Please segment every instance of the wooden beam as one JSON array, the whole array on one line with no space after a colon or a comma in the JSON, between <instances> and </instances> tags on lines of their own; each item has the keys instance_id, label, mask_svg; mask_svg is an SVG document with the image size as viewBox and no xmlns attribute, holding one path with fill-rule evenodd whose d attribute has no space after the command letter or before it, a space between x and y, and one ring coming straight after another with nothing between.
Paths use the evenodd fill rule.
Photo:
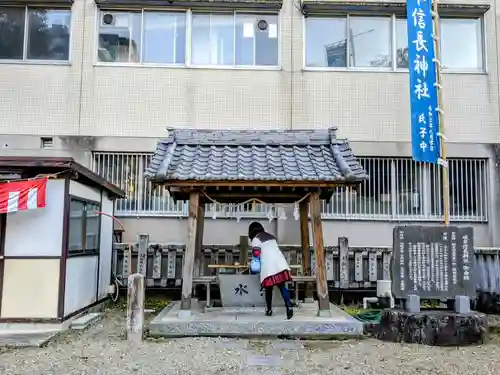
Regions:
<instances>
[{"instance_id":1,"label":"wooden beam","mask_svg":"<svg viewBox=\"0 0 500 375\"><path fill-rule=\"evenodd\" d=\"M309 225L309 221L308 212L309 203L308 199L305 199L299 203L300 221L301 244L302 252L302 267L304 276L310 276L311 272L310 259L311 259L310 248ZM305 283L305 299L313 299L313 294L312 287L311 283Z\"/></svg>"},{"instance_id":2,"label":"wooden beam","mask_svg":"<svg viewBox=\"0 0 500 375\"><path fill-rule=\"evenodd\" d=\"M327 316L330 314L329 303L329 299L326 276L325 258L323 234L321 218L319 195L315 192L310 195L312 227L313 232L316 266L316 288L318 299L319 310L318 311L318 315L323 316Z\"/></svg>"},{"instance_id":3,"label":"wooden beam","mask_svg":"<svg viewBox=\"0 0 500 375\"><path fill-rule=\"evenodd\" d=\"M187 235L187 240L182 273L182 287L181 306L181 310L191 310L191 302L193 283L194 264L196 248L196 235L198 224L198 217L200 197L199 191L193 191L190 193Z\"/></svg>"},{"instance_id":4,"label":"wooden beam","mask_svg":"<svg viewBox=\"0 0 500 375\"><path fill-rule=\"evenodd\" d=\"M194 276L202 276L203 270L203 260L202 262L204 256L203 249L204 222L205 206L200 202L198 206L198 213L196 229L196 242L194 266Z\"/></svg>"},{"instance_id":5,"label":"wooden beam","mask_svg":"<svg viewBox=\"0 0 500 375\"><path fill-rule=\"evenodd\" d=\"M296 187L310 188L317 191L320 188L335 188L341 186L345 186L358 185L358 182L332 181L328 181L324 180L320 181L277 181L265 180L263 181L259 180L255 181L249 180L202 180L204 181L196 180L168 180L164 181L158 181L156 182L171 187L190 187L195 188L219 186L224 187L283 187L298 188Z\"/></svg>"},{"instance_id":6,"label":"wooden beam","mask_svg":"<svg viewBox=\"0 0 500 375\"><path fill-rule=\"evenodd\" d=\"M284 192L248 192L241 192L235 191L231 193L229 192L223 193L225 192L212 193L208 192L211 198L216 199L233 199L237 197L241 199L250 199L255 198L267 202L274 200L287 199L296 201L303 197L306 193L302 194L294 193L289 194Z\"/></svg>"}]
</instances>

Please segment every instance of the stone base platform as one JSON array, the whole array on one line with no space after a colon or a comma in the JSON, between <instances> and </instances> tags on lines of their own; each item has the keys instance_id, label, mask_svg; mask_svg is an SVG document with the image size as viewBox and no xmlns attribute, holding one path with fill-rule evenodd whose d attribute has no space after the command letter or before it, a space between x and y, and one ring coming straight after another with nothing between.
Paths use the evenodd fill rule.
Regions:
<instances>
[{"instance_id":1,"label":"stone base platform","mask_svg":"<svg viewBox=\"0 0 500 375\"><path fill-rule=\"evenodd\" d=\"M293 309L296 315L290 320L285 320L285 307L275 307L272 317L265 316L263 308L248 307L220 308L212 308L205 311L199 304L191 312L190 317L183 314L179 318L180 302L175 301L168 305L149 325L149 335L160 337L218 336L229 337L284 337L314 339L320 339L350 336L361 336L363 332L363 324L331 303L331 317L317 317L317 311L318 307L317 303L304 303Z\"/></svg>"},{"instance_id":2,"label":"stone base platform","mask_svg":"<svg viewBox=\"0 0 500 375\"><path fill-rule=\"evenodd\" d=\"M469 313L460 314L449 310L423 310L417 313L413 313L394 309L385 309L381 314L381 318L377 334L378 339L383 341L413 343L435 346L457 346L477 344L483 344L487 339L487 335L488 329L486 315L478 312L472 311Z\"/></svg>"}]
</instances>

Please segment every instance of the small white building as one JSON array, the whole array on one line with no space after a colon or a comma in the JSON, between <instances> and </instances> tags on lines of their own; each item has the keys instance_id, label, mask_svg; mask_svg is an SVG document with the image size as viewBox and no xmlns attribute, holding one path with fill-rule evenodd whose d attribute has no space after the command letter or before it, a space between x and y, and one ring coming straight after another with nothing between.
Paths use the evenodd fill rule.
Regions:
<instances>
[{"instance_id":1,"label":"small white building","mask_svg":"<svg viewBox=\"0 0 500 375\"><path fill-rule=\"evenodd\" d=\"M70 158L0 157L0 219L0 322L45 322L59 323L71 318L108 299L108 286L111 280L114 200L125 196L124 192ZM19 193L21 182L40 182L41 190L31 188Z\"/></svg>"}]
</instances>

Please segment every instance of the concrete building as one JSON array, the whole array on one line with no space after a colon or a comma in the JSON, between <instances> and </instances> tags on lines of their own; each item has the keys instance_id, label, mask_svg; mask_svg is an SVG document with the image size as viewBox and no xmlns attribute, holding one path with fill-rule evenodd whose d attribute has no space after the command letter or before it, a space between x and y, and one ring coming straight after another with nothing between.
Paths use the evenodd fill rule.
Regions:
<instances>
[{"instance_id":1,"label":"concrete building","mask_svg":"<svg viewBox=\"0 0 500 375\"><path fill-rule=\"evenodd\" d=\"M336 244L338 236L347 236L352 246L380 246L392 244L392 227L399 222L438 222L442 216L440 171L436 167L414 163L411 159L409 115L408 59L404 2L343 2L336 0L169 0L159 7L155 1L111 0L48 0L44 9L26 0L17 0L18 6L0 6L0 155L72 156L124 189L129 197L117 203L117 212L127 229L123 241L135 241L137 233L149 233L151 242L185 243L185 204L172 202L165 194L144 182L143 172L159 138L167 136L167 127L189 127L223 129L301 129L338 127L338 137L347 137L371 177L358 191L340 191L323 207L325 244ZM497 207L500 203L497 191L500 126L499 61L497 0L454 0L441 7L441 38L446 127L450 162L451 216L453 222L475 226L476 246L500 246ZM266 217L269 207L262 206L253 211L223 207L208 208L204 242L208 244L236 244L252 218L261 218L283 243L299 243L298 221L294 220L293 207L279 207L275 215L283 217L268 224Z\"/></svg>"}]
</instances>

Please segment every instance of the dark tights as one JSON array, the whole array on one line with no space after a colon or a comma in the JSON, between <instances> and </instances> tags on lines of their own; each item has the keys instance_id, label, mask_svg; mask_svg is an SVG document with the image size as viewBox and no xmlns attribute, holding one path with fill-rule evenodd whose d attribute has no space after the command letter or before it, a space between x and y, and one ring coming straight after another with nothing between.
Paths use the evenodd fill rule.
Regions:
<instances>
[{"instance_id":1,"label":"dark tights","mask_svg":"<svg viewBox=\"0 0 500 375\"><path fill-rule=\"evenodd\" d=\"M284 282L280 284L276 285L279 289L283 298L285 305L287 308L291 308L291 304L289 292ZM271 286L265 288L265 297L267 310L271 310L272 306L273 288L275 287Z\"/></svg>"}]
</instances>

